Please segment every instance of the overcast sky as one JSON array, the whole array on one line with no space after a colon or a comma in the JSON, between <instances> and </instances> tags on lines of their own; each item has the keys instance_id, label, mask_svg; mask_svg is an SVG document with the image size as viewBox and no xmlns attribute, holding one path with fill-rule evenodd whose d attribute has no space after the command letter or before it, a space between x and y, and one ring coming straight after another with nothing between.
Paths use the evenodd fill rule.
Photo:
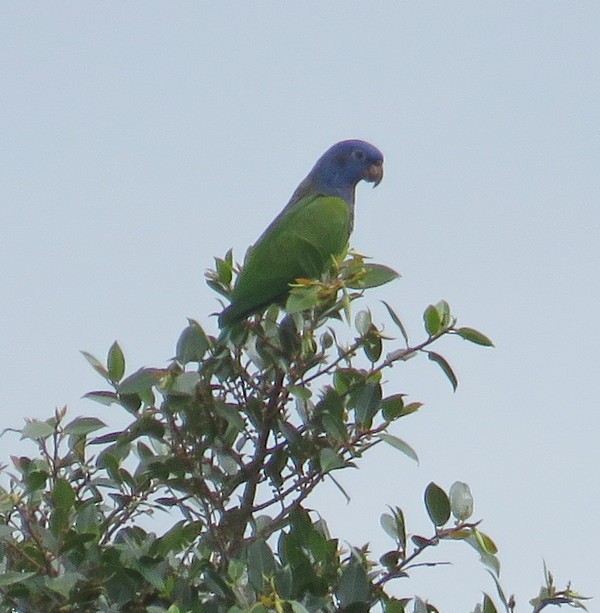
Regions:
<instances>
[{"instance_id":1,"label":"overcast sky","mask_svg":"<svg viewBox=\"0 0 600 613\"><path fill-rule=\"evenodd\" d=\"M379 449L343 482L353 499L350 505L328 485L313 499L338 537L357 545L369 541L377 556L391 547L378 525L387 504L404 506L410 531L423 533L429 529L420 498L431 479L447 489L456 479L469 483L475 497L475 514L499 545L503 584L525 612L541 581L543 559L561 582L600 597L598 553L600 389L598 305L599 227L600 4L592 1L504 2L233 2L4 2L0 8L0 182L2 197L0 236L0 358L3 425L20 426L25 417L47 418L56 405L111 421L115 411L80 399L85 392L103 386L78 352L81 348L103 357L114 339L120 340L131 368L165 365L188 316L196 318L212 332L218 303L203 281L204 270L231 246L240 259L326 148L342 138L364 138L385 154L385 178L377 190L359 187L353 246L403 273L399 281L370 295L367 304L383 318L379 298L391 302L416 340L422 339L421 311L431 302L448 299L461 323L479 328L494 339L497 349L481 349L454 338L441 347L462 380L456 395L434 363L417 359L390 372L388 389L427 403L423 411L393 429L421 455L420 467L390 448ZM421 570L397 585L399 594L427 596L445 611L467 611L493 584L470 549L457 544L441 547L433 559L453 560L453 566ZM22 448L16 439L1 438L2 459Z\"/></svg>"}]
</instances>

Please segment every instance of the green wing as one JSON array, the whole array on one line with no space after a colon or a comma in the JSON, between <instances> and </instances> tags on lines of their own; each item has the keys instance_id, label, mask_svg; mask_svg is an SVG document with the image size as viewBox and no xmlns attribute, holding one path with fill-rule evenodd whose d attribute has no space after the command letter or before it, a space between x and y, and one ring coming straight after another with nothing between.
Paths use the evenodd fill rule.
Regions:
<instances>
[{"instance_id":1,"label":"green wing","mask_svg":"<svg viewBox=\"0 0 600 613\"><path fill-rule=\"evenodd\" d=\"M318 279L330 264L332 255L339 255L346 246L349 238L351 218L349 205L342 198L318 196L304 197L277 218L248 252L242 269L234 286L231 306L222 313L220 324L230 324L277 301L289 292L289 284L300 278Z\"/></svg>"}]
</instances>

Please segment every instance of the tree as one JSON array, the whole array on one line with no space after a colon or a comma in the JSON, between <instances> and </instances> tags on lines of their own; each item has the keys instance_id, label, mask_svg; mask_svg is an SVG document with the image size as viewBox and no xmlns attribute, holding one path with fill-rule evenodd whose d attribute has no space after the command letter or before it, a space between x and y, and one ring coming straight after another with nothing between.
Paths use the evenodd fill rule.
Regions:
<instances>
[{"instance_id":1,"label":"tree","mask_svg":"<svg viewBox=\"0 0 600 613\"><path fill-rule=\"evenodd\" d=\"M243 613L335 611L357 613L379 607L388 613L437 611L426 599L400 597L402 582L420 562L422 553L446 541L463 541L475 549L495 583L494 597L485 594L475 611L514 611L514 601L501 589L496 546L472 518L472 497L467 484L457 482L447 492L433 482L426 489L423 502L432 526L428 535L411 534L409 521L399 506L382 513L381 524L391 541L390 550L374 558L365 546L346 547L330 534L325 519L304 507L308 497L326 479L357 464L374 446L384 444L416 460L415 450L391 432L395 423L417 413L422 405L400 393L385 394L382 375L414 356L423 355L438 364L455 389L458 381L445 358L431 349L441 337L455 336L485 347L493 345L485 335L469 327L460 327L445 300L424 309L425 338L414 345L393 308L386 304L388 315L402 342L384 335L365 308L352 317L351 310L368 290L396 279L396 273L351 251L337 261L320 281L299 280L290 293L284 310L279 304L215 337L207 334L198 322L190 320L177 342L175 357L166 368L143 368L127 376L124 353L115 341L104 364L85 352L86 359L111 388L86 394L88 398L128 412L131 421L125 429L111 431L98 417L68 418L64 408L45 421L29 420L19 433L38 447L35 457L13 457L11 467L4 466L5 485L0 491L0 611L65 613L82 611ZM583 597L569 588L555 589L551 574L545 570L545 585L531 604L535 612L552 603L584 608ZM236 271L231 251L207 274L210 287L228 298ZM353 339L344 342L350 320L354 322Z\"/></svg>"}]
</instances>

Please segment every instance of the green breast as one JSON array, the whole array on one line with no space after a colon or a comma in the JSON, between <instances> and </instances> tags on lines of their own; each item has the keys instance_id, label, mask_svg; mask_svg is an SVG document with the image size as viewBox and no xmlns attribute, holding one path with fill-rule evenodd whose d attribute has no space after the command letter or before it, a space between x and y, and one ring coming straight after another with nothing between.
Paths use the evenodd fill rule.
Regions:
<instances>
[{"instance_id":1,"label":"green breast","mask_svg":"<svg viewBox=\"0 0 600 613\"><path fill-rule=\"evenodd\" d=\"M350 232L350 210L348 204L338 197L307 196L294 205L275 221L248 252L241 272L238 277L233 291L232 304L225 318L225 323L236 321L284 297L289 289L289 284L300 278L318 279L330 264L332 255L339 255L347 245Z\"/></svg>"}]
</instances>

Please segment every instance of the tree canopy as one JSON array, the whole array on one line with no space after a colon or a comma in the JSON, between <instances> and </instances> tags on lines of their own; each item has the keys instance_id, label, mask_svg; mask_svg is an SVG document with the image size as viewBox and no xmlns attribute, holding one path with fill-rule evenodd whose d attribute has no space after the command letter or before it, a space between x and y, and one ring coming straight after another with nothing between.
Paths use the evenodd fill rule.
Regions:
<instances>
[{"instance_id":1,"label":"tree canopy","mask_svg":"<svg viewBox=\"0 0 600 613\"><path fill-rule=\"evenodd\" d=\"M516 610L514 599L502 588L496 544L473 516L473 499L468 485L458 481L446 490L431 482L423 493L423 511L431 522L429 533L417 534L411 528L411 519L399 505L382 510L381 526L389 538L389 550L373 553L350 536L332 536L323 511L310 510L306 503L317 486L359 463L377 445L416 461L418 453L397 434L397 423L418 413L422 403L399 392L387 393L383 377L418 355L434 361L454 389L459 383L450 363L434 348L441 337L455 337L487 348L493 344L485 334L460 324L445 300L425 307L421 339L414 343L392 305L384 304L389 318L383 327L364 305L365 293L398 277L394 271L349 251L333 263L319 281L299 280L282 306L277 304L213 337L197 321L190 320L178 339L174 356L166 366L146 367L130 372L122 348L115 341L103 362L84 351L85 358L105 382L105 389L90 392L86 397L129 416L125 429L109 428L110 417L70 417L64 408L45 420L28 420L19 435L37 445L35 455L11 457L0 492L0 612L50 612L249 613L364 612L378 608L388 613L438 611L426 596L408 596L407 581L416 567L432 564L421 562L423 553L445 542L462 542L474 549L490 573L490 588L472 610L485 613ZM551 572L544 570L544 584L530 604L535 613L552 604L584 608L584 597L567 586L556 588ZM210 287L228 299L237 270L230 252L206 275Z\"/></svg>"}]
</instances>

